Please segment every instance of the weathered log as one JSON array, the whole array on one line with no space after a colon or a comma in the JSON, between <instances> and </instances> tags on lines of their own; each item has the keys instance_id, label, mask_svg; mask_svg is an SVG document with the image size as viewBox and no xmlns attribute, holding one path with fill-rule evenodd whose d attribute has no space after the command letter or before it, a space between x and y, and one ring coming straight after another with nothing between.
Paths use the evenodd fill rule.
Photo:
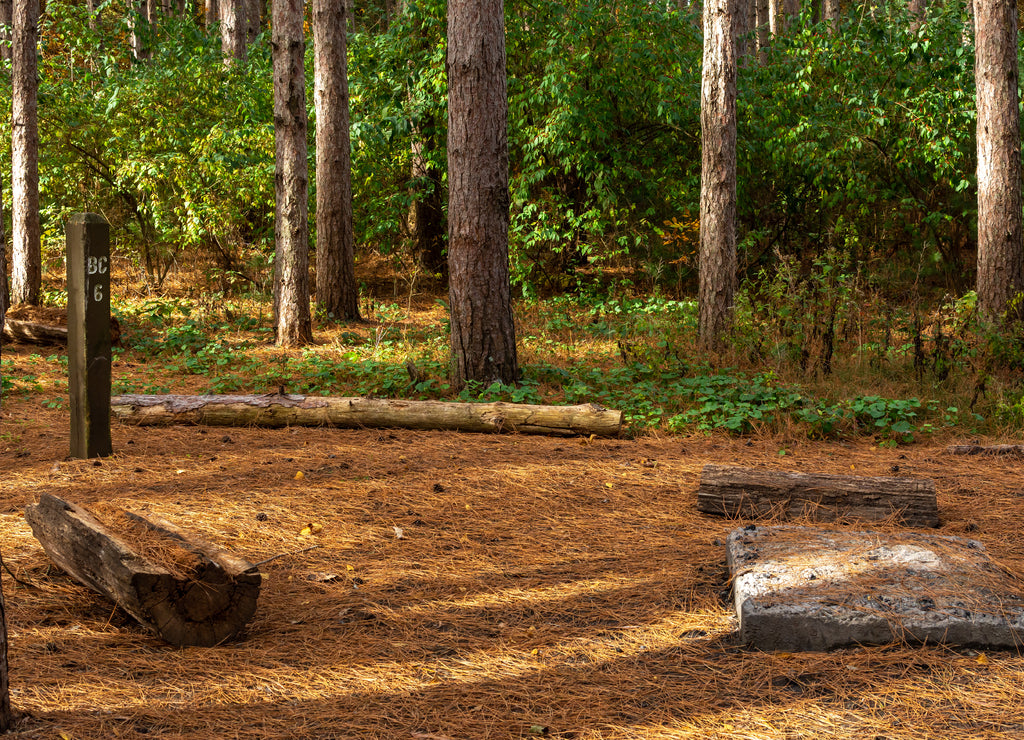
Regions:
<instances>
[{"instance_id":1,"label":"weathered log","mask_svg":"<svg viewBox=\"0 0 1024 740\"><path fill-rule=\"evenodd\" d=\"M550 406L501 403L468 403L271 394L259 396L234 396L126 395L112 397L113 416L123 423L139 425L198 424L218 426L327 426L341 428L395 428L481 432L512 432L561 436L588 435L615 437L621 432L623 413L591 404L572 406Z\"/></svg>"},{"instance_id":2,"label":"weathered log","mask_svg":"<svg viewBox=\"0 0 1024 740\"><path fill-rule=\"evenodd\" d=\"M710 514L746 518L803 516L820 521L833 521L841 519L882 520L892 517L904 525L918 527L934 527L940 525L934 482L929 479L843 476L759 470L732 466L706 465L703 470L697 495L699 511Z\"/></svg>"},{"instance_id":3,"label":"weathered log","mask_svg":"<svg viewBox=\"0 0 1024 740\"><path fill-rule=\"evenodd\" d=\"M142 624L173 645L213 646L237 637L254 614L261 580L257 567L196 536L187 534L171 523L156 516L128 515L194 555L194 564L187 573L178 574L144 557L84 509L50 494L43 494L39 502L26 507L25 517L49 557L73 578L112 600Z\"/></svg>"},{"instance_id":4,"label":"weathered log","mask_svg":"<svg viewBox=\"0 0 1024 740\"><path fill-rule=\"evenodd\" d=\"M59 326L47 325L7 318L3 328L3 337L9 341L43 345L54 344L67 344L67 326Z\"/></svg>"},{"instance_id":5,"label":"weathered log","mask_svg":"<svg viewBox=\"0 0 1024 740\"><path fill-rule=\"evenodd\" d=\"M970 444L968 445L952 445L947 448L948 454L957 455L977 455L992 456L1015 457L1024 457L1024 445L1013 445L1009 444L989 445Z\"/></svg>"},{"instance_id":6,"label":"weathered log","mask_svg":"<svg viewBox=\"0 0 1024 740\"><path fill-rule=\"evenodd\" d=\"M65 345L68 340L68 331L66 325L46 324L30 321L8 318L4 321L3 336L7 341L41 345ZM111 318L111 342L116 344L120 336L120 327L116 318Z\"/></svg>"}]
</instances>

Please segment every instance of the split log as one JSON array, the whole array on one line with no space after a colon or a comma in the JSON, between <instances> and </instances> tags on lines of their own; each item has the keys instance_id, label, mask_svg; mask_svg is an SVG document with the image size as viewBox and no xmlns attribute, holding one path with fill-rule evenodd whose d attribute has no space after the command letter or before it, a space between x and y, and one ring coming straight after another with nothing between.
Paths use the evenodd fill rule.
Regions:
<instances>
[{"instance_id":1,"label":"split log","mask_svg":"<svg viewBox=\"0 0 1024 740\"><path fill-rule=\"evenodd\" d=\"M721 465L705 465L698 490L698 509L704 513L738 518L785 517L808 517L821 522L845 519L884 520L894 516L903 525L917 527L935 527L940 525L934 482L929 479L845 476L768 471Z\"/></svg>"},{"instance_id":2,"label":"split log","mask_svg":"<svg viewBox=\"0 0 1024 740\"><path fill-rule=\"evenodd\" d=\"M238 636L255 612L261 579L257 567L196 536L187 534L171 523L153 515L128 515L194 555L194 566L185 574L177 574L141 555L84 509L50 494L43 494L39 503L27 506L24 516L49 557L73 578L112 600L142 624L173 645L214 646Z\"/></svg>"},{"instance_id":3,"label":"split log","mask_svg":"<svg viewBox=\"0 0 1024 740\"><path fill-rule=\"evenodd\" d=\"M126 395L112 397L113 416L123 423L138 425L198 424L217 426L325 426L341 428L395 428L479 432L511 432L560 436L589 435L617 437L621 431L623 414L594 404L571 406L550 406L501 403L468 403L271 394L259 396L234 396Z\"/></svg>"},{"instance_id":4,"label":"split log","mask_svg":"<svg viewBox=\"0 0 1024 740\"><path fill-rule=\"evenodd\" d=\"M1024 445L1017 445L1005 444L985 446L977 444L971 444L967 445L952 445L947 448L948 453L954 455L977 455L992 456L1015 457L1024 457Z\"/></svg>"}]
</instances>

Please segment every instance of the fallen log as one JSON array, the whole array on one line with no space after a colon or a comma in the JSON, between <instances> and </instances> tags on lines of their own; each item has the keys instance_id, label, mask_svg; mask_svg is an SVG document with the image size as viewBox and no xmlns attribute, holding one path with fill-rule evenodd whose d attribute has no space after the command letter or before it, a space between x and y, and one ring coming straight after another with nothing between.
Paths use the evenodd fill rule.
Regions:
<instances>
[{"instance_id":1,"label":"fallen log","mask_svg":"<svg viewBox=\"0 0 1024 740\"><path fill-rule=\"evenodd\" d=\"M480 432L511 432L560 436L590 435L616 437L621 433L623 414L594 404L571 406L554 406L495 403L470 403L376 399L353 397L316 397L297 395L269 394L258 396L237 396L125 395L113 397L111 401L113 416L122 423L139 425L199 424L217 426L325 426L341 428L394 428Z\"/></svg>"},{"instance_id":2,"label":"fallen log","mask_svg":"<svg viewBox=\"0 0 1024 740\"><path fill-rule=\"evenodd\" d=\"M156 516L123 513L164 540L164 546L185 551L190 565L180 568L145 557L85 509L50 494L43 494L39 502L26 507L25 518L49 557L62 569L82 584L111 599L142 624L173 645L214 646L238 636L255 612L262 577L255 566L196 536L187 534L171 523Z\"/></svg>"},{"instance_id":3,"label":"fallen log","mask_svg":"<svg viewBox=\"0 0 1024 740\"><path fill-rule=\"evenodd\" d=\"M990 445L968 444L970 445L951 445L947 449L948 454L957 455L977 455L1011 457L1024 457L1024 445L1014 445L1010 444Z\"/></svg>"},{"instance_id":4,"label":"fallen log","mask_svg":"<svg viewBox=\"0 0 1024 740\"><path fill-rule=\"evenodd\" d=\"M54 344L67 344L67 330L66 326L45 325L27 321L6 318L3 329L3 337L8 341L43 345Z\"/></svg>"},{"instance_id":5,"label":"fallen log","mask_svg":"<svg viewBox=\"0 0 1024 740\"><path fill-rule=\"evenodd\" d=\"M789 517L806 517L819 521L833 521L843 519L884 520L893 517L903 525L917 527L935 527L940 525L934 482L929 479L845 476L780 472L719 465L705 465L697 493L698 509L705 513L736 518Z\"/></svg>"},{"instance_id":6,"label":"fallen log","mask_svg":"<svg viewBox=\"0 0 1024 740\"><path fill-rule=\"evenodd\" d=\"M15 318L9 316L5 318L2 335L6 341L40 345L66 345L68 340L68 332L66 324L66 314L61 323L43 323ZM111 318L110 322L111 340L112 344L116 344L120 337L120 326L116 318Z\"/></svg>"}]
</instances>

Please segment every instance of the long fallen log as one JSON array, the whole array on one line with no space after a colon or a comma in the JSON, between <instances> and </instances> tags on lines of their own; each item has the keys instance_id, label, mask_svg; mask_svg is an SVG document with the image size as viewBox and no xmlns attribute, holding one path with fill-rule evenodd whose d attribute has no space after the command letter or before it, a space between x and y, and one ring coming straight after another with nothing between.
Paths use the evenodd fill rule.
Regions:
<instances>
[{"instance_id":1,"label":"long fallen log","mask_svg":"<svg viewBox=\"0 0 1024 740\"><path fill-rule=\"evenodd\" d=\"M3 332L3 337L9 341L44 345L51 344L58 345L67 343L67 326L46 325L33 322L7 318L4 323Z\"/></svg>"},{"instance_id":2,"label":"long fallen log","mask_svg":"<svg viewBox=\"0 0 1024 740\"><path fill-rule=\"evenodd\" d=\"M705 513L737 518L788 517L806 517L819 521L832 521L843 519L882 520L895 516L897 521L907 526L934 527L940 525L934 482L929 479L843 476L759 470L733 466L706 465L703 470L697 494L699 510Z\"/></svg>"},{"instance_id":3,"label":"long fallen log","mask_svg":"<svg viewBox=\"0 0 1024 740\"><path fill-rule=\"evenodd\" d=\"M952 445L947 448L948 454L955 455L975 455L1009 457L1024 457L1024 445L1003 444L993 445L967 444L969 445Z\"/></svg>"},{"instance_id":4,"label":"long fallen log","mask_svg":"<svg viewBox=\"0 0 1024 740\"><path fill-rule=\"evenodd\" d=\"M40 308L31 306L19 305L8 312L2 330L2 336L7 341L41 345L65 345L68 341L67 318L67 309L55 308ZM118 343L121 331L117 318L111 317L110 321L111 341L113 345Z\"/></svg>"},{"instance_id":5,"label":"long fallen log","mask_svg":"<svg viewBox=\"0 0 1024 740\"><path fill-rule=\"evenodd\" d=\"M470 403L376 399L353 397L317 397L297 395L270 394L258 396L239 396L125 395L112 397L111 404L114 417L125 424L144 425L196 424L219 426L325 426L341 428L396 428L480 432L512 432L561 436L590 435L616 437L621 433L623 412L605 409L597 405L555 406L497 403Z\"/></svg>"},{"instance_id":6,"label":"long fallen log","mask_svg":"<svg viewBox=\"0 0 1024 740\"><path fill-rule=\"evenodd\" d=\"M82 584L111 599L142 624L173 645L213 646L238 636L255 612L261 580L257 567L196 536L187 534L171 523L156 516L123 513L165 540L163 547L184 549L189 567L178 568L146 558L85 509L50 494L43 494L39 502L26 507L25 517L49 557L62 569Z\"/></svg>"}]
</instances>

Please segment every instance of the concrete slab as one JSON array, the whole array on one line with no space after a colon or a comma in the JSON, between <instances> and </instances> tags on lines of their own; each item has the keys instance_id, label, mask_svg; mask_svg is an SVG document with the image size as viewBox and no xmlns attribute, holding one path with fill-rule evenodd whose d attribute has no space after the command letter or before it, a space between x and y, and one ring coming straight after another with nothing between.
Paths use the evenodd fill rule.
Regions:
<instances>
[{"instance_id":1,"label":"concrete slab","mask_svg":"<svg viewBox=\"0 0 1024 740\"><path fill-rule=\"evenodd\" d=\"M727 553L742 641L763 650L799 651L824 650L850 644L883 644L895 641L915 643L942 643L1004 649L1024 647L1024 579L995 564L979 541L931 534L836 531L797 526L749 526L733 531L728 538Z\"/></svg>"}]
</instances>

